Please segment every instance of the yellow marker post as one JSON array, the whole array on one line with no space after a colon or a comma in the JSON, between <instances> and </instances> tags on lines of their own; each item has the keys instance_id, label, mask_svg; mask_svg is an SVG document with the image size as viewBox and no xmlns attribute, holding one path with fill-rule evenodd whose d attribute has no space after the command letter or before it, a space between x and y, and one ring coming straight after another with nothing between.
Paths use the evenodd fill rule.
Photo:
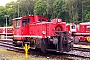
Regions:
<instances>
[{"instance_id":1,"label":"yellow marker post","mask_svg":"<svg viewBox=\"0 0 90 60\"><path fill-rule=\"evenodd\" d=\"M87 37L87 41L90 42L90 37Z\"/></svg>"},{"instance_id":2,"label":"yellow marker post","mask_svg":"<svg viewBox=\"0 0 90 60\"><path fill-rule=\"evenodd\" d=\"M29 45L25 44L24 51L25 49L25 57L28 58L28 51L30 47Z\"/></svg>"}]
</instances>

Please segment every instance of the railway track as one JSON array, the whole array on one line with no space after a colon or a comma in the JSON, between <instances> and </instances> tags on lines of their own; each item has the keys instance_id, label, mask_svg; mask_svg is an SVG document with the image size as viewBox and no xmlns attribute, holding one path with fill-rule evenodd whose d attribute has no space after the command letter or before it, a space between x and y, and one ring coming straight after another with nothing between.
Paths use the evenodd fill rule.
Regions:
<instances>
[{"instance_id":1,"label":"railway track","mask_svg":"<svg viewBox=\"0 0 90 60\"><path fill-rule=\"evenodd\" d=\"M35 51L31 50L30 49L29 54L36 57L46 57L47 59L51 58L56 59L60 59L73 60L79 59L83 60L81 59L90 60L90 52L84 52L79 50L75 48L71 51L69 52L64 52L65 54L52 53L52 52L48 54L41 53L41 51L39 52L35 50ZM24 52L23 48L19 47L14 47L12 43L12 40L7 40L9 41L5 40L0 40L0 46L5 47L5 49L12 51L24 53ZM86 55L85 56L85 54L86 54Z\"/></svg>"},{"instance_id":2,"label":"railway track","mask_svg":"<svg viewBox=\"0 0 90 60\"><path fill-rule=\"evenodd\" d=\"M2 48L13 51L20 52L25 52L21 50L23 50L23 48L19 47L14 47L11 40L0 40L0 44L1 48Z\"/></svg>"},{"instance_id":3,"label":"railway track","mask_svg":"<svg viewBox=\"0 0 90 60\"><path fill-rule=\"evenodd\" d=\"M66 54L70 54L83 57L90 58L90 45L88 44L89 45L85 44L87 45L83 44L73 44L73 50L69 52L65 52Z\"/></svg>"}]
</instances>

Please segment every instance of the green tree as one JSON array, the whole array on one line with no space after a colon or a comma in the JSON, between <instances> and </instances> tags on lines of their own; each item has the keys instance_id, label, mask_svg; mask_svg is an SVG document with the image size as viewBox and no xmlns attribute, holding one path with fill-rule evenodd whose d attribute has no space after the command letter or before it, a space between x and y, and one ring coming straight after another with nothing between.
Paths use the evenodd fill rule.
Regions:
<instances>
[{"instance_id":1,"label":"green tree","mask_svg":"<svg viewBox=\"0 0 90 60\"><path fill-rule=\"evenodd\" d=\"M5 22L5 20L6 8L4 6L0 6L0 26L4 26Z\"/></svg>"},{"instance_id":2,"label":"green tree","mask_svg":"<svg viewBox=\"0 0 90 60\"><path fill-rule=\"evenodd\" d=\"M83 22L90 22L90 0L82 0L82 7L83 13L82 14L83 18Z\"/></svg>"},{"instance_id":3,"label":"green tree","mask_svg":"<svg viewBox=\"0 0 90 60\"><path fill-rule=\"evenodd\" d=\"M46 7L47 12L47 16L50 20L51 19L55 17L53 5L55 1L56 0L47 0L47 9Z\"/></svg>"},{"instance_id":4,"label":"green tree","mask_svg":"<svg viewBox=\"0 0 90 60\"><path fill-rule=\"evenodd\" d=\"M9 25L13 24L12 23L12 19L16 17L17 17L17 13L16 6L16 2L12 2L14 1L7 3L5 6L6 10L6 14L4 14L9 16Z\"/></svg>"},{"instance_id":5,"label":"green tree","mask_svg":"<svg viewBox=\"0 0 90 60\"><path fill-rule=\"evenodd\" d=\"M20 4L20 8L21 16L30 15L34 15L34 5L35 7L36 0L24 0L26 1L22 0L21 0Z\"/></svg>"},{"instance_id":6,"label":"green tree","mask_svg":"<svg viewBox=\"0 0 90 60\"><path fill-rule=\"evenodd\" d=\"M47 16L47 10L46 12L47 5L46 0L38 0L36 3L35 7L34 8L34 14L43 16Z\"/></svg>"},{"instance_id":7,"label":"green tree","mask_svg":"<svg viewBox=\"0 0 90 60\"><path fill-rule=\"evenodd\" d=\"M90 6L87 6L85 12L86 12L85 16L84 20L85 18L84 22L89 21L90 21Z\"/></svg>"},{"instance_id":8,"label":"green tree","mask_svg":"<svg viewBox=\"0 0 90 60\"><path fill-rule=\"evenodd\" d=\"M70 22L74 21L75 23L86 22L90 21L90 0L16 0L18 1L14 2L13 1L8 3L4 6L0 6L0 26L4 26L5 24L5 19L6 21L5 17L6 19L5 15L9 15L9 25L13 24L12 23L12 19L18 17L18 9L19 11L20 16L31 15L36 15L34 14L38 15L45 16L49 18L50 20L54 18L62 18L63 20L64 21L68 23L69 22Z\"/></svg>"},{"instance_id":9,"label":"green tree","mask_svg":"<svg viewBox=\"0 0 90 60\"><path fill-rule=\"evenodd\" d=\"M67 21L68 20L67 15L69 18L68 13L65 6L64 7L65 2L62 0L55 0L54 5L53 3L54 7L53 6L54 10L55 17L60 18L64 19L63 20L63 21Z\"/></svg>"}]
</instances>

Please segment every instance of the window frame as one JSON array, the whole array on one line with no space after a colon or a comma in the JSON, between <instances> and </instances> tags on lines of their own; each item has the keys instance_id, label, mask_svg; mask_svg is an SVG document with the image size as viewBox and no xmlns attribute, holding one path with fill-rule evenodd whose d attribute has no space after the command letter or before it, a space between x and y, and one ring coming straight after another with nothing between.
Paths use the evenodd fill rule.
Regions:
<instances>
[{"instance_id":1,"label":"window frame","mask_svg":"<svg viewBox=\"0 0 90 60\"><path fill-rule=\"evenodd\" d=\"M28 23L32 22L31 21L31 19L29 18L24 18L22 21L22 26L24 27L28 25Z\"/></svg>"}]
</instances>

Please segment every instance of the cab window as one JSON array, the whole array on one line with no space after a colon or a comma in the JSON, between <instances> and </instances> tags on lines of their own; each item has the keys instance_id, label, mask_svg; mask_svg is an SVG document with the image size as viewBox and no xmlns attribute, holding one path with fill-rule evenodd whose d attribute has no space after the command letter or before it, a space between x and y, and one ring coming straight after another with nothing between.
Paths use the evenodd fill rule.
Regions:
<instances>
[{"instance_id":1,"label":"cab window","mask_svg":"<svg viewBox=\"0 0 90 60\"><path fill-rule=\"evenodd\" d=\"M41 19L38 20L38 22L46 22L46 20L45 20L41 18Z\"/></svg>"},{"instance_id":2,"label":"cab window","mask_svg":"<svg viewBox=\"0 0 90 60\"><path fill-rule=\"evenodd\" d=\"M15 23L16 26L14 27L19 28L20 26L20 20L16 20L16 25Z\"/></svg>"},{"instance_id":3,"label":"cab window","mask_svg":"<svg viewBox=\"0 0 90 60\"><path fill-rule=\"evenodd\" d=\"M30 19L28 17L27 19L23 19L22 22L22 26L26 26L30 21Z\"/></svg>"}]
</instances>

